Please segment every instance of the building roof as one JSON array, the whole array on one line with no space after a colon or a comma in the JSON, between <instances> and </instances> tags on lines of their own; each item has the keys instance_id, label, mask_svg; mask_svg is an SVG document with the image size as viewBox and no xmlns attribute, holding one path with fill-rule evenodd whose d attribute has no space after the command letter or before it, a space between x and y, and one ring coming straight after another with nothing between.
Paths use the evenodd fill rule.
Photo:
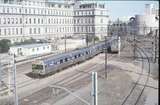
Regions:
<instances>
[{"instance_id":1,"label":"building roof","mask_svg":"<svg viewBox=\"0 0 160 105\"><path fill-rule=\"evenodd\" d=\"M41 44L33 44L21 45L13 46L10 48L20 48L18 47L25 48L32 48L45 46L51 45L48 43L43 43Z\"/></svg>"}]
</instances>

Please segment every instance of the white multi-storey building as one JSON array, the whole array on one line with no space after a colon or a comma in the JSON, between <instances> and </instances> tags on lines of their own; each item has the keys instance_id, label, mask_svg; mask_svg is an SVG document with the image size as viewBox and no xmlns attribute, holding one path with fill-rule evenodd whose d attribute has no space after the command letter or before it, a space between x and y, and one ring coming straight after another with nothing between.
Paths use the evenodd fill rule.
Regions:
<instances>
[{"instance_id":1,"label":"white multi-storey building","mask_svg":"<svg viewBox=\"0 0 160 105\"><path fill-rule=\"evenodd\" d=\"M145 10L144 14L140 15L135 15L135 22L134 26L133 31L135 31L137 35L144 35L148 34L153 31L157 29L159 29L159 16L158 11L159 13L159 8L155 7L157 6L153 4L146 4L145 6Z\"/></svg>"},{"instance_id":2,"label":"white multi-storey building","mask_svg":"<svg viewBox=\"0 0 160 105\"><path fill-rule=\"evenodd\" d=\"M66 36L76 36L78 37L93 36L95 35L101 38L107 34L107 27L108 19L107 10L104 4L93 3L83 4L77 0L75 0L71 2L71 0L67 0L67 1L62 3L54 2L50 2L47 0L1 0L0 3L0 39L8 39L12 42L22 41L26 39L32 38L39 39L49 39L60 38Z\"/></svg>"}]
</instances>

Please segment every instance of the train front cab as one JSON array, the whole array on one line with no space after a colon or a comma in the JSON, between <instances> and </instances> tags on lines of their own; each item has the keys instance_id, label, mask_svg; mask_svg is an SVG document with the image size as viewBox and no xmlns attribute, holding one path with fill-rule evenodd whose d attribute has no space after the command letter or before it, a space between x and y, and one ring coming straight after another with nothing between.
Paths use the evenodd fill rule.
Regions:
<instances>
[{"instance_id":1,"label":"train front cab","mask_svg":"<svg viewBox=\"0 0 160 105\"><path fill-rule=\"evenodd\" d=\"M44 68L45 70L44 63L40 62L33 62L32 65L32 73L35 74L44 75L45 73L45 71Z\"/></svg>"}]
</instances>

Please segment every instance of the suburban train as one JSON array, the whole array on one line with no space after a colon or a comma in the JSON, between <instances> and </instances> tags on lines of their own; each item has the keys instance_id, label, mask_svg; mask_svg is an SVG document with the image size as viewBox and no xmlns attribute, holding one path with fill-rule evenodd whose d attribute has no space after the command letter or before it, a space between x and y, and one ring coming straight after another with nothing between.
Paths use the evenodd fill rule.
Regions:
<instances>
[{"instance_id":1,"label":"suburban train","mask_svg":"<svg viewBox=\"0 0 160 105\"><path fill-rule=\"evenodd\" d=\"M88 59L93 57L98 54L103 52L106 47L108 51L112 51L111 50L110 42L105 43L107 42L102 41L102 42L96 44L83 48L79 48L79 49L64 53L56 55L55 55L52 57L47 58L43 59L35 60L37 61L32 62L32 74L37 75L44 76L46 75L55 73L69 66L76 64L80 62L82 62Z\"/></svg>"}]
</instances>

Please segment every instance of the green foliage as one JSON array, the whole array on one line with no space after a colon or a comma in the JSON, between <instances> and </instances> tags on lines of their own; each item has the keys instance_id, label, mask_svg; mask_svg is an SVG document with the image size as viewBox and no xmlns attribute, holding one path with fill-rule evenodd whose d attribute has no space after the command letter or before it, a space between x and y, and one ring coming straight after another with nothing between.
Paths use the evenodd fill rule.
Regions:
<instances>
[{"instance_id":1,"label":"green foliage","mask_svg":"<svg viewBox=\"0 0 160 105\"><path fill-rule=\"evenodd\" d=\"M95 41L99 41L99 37L95 36L88 36L86 39L86 41L91 42L95 40Z\"/></svg>"},{"instance_id":2,"label":"green foliage","mask_svg":"<svg viewBox=\"0 0 160 105\"><path fill-rule=\"evenodd\" d=\"M99 41L99 37L95 36L94 40L95 38L95 41Z\"/></svg>"},{"instance_id":3,"label":"green foliage","mask_svg":"<svg viewBox=\"0 0 160 105\"><path fill-rule=\"evenodd\" d=\"M0 53L3 53L8 52L9 48L11 45L11 44L10 40L6 39L2 39L1 41L0 39Z\"/></svg>"},{"instance_id":4,"label":"green foliage","mask_svg":"<svg viewBox=\"0 0 160 105\"><path fill-rule=\"evenodd\" d=\"M89 35L87 35L86 38L86 42L92 42L94 38L93 36Z\"/></svg>"}]
</instances>

